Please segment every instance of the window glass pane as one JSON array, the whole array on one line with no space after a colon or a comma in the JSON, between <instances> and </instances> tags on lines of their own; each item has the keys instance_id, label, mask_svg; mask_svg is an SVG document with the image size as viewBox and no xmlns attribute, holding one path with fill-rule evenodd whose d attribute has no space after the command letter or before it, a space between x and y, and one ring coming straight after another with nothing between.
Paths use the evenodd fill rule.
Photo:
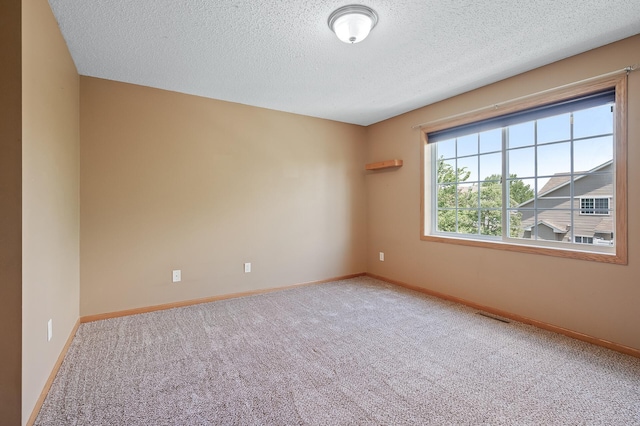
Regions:
<instances>
[{"instance_id":1,"label":"window glass pane","mask_svg":"<svg viewBox=\"0 0 640 426\"><path fill-rule=\"evenodd\" d=\"M609 161L613 160L613 139L612 135L607 137L586 139L574 142L574 171L589 171Z\"/></svg>"},{"instance_id":2,"label":"window glass pane","mask_svg":"<svg viewBox=\"0 0 640 426\"><path fill-rule=\"evenodd\" d=\"M546 177L537 179L537 194L542 195L548 193L549 191L559 187L559 185L566 184L571 180L570 175L555 175L557 176ZM565 190L566 194L570 194L568 189Z\"/></svg>"},{"instance_id":3,"label":"window glass pane","mask_svg":"<svg viewBox=\"0 0 640 426\"><path fill-rule=\"evenodd\" d=\"M502 215L501 211L502 201L502 184L499 182L482 182L480 186L480 205L481 209L480 214L480 235L501 236L502 234Z\"/></svg>"},{"instance_id":4,"label":"window glass pane","mask_svg":"<svg viewBox=\"0 0 640 426\"><path fill-rule=\"evenodd\" d=\"M458 208L478 208L478 189L477 184L462 184L458 186L458 192L457 196L458 200Z\"/></svg>"},{"instance_id":5,"label":"window glass pane","mask_svg":"<svg viewBox=\"0 0 640 426\"><path fill-rule=\"evenodd\" d=\"M437 180L439 183L452 182L457 182L456 165L456 159L452 160L438 160L438 173Z\"/></svg>"},{"instance_id":6,"label":"window glass pane","mask_svg":"<svg viewBox=\"0 0 640 426\"><path fill-rule=\"evenodd\" d=\"M538 176L549 176L561 173L571 173L571 146L570 142L540 146L538 148Z\"/></svg>"},{"instance_id":7,"label":"window glass pane","mask_svg":"<svg viewBox=\"0 0 640 426\"><path fill-rule=\"evenodd\" d=\"M448 184L446 185L438 185L437 194L437 204L439 208L456 208L456 184Z\"/></svg>"},{"instance_id":8,"label":"window glass pane","mask_svg":"<svg viewBox=\"0 0 640 426\"><path fill-rule=\"evenodd\" d=\"M480 134L480 152L483 153L490 152L501 151L502 147L502 129L498 128L493 130L482 132Z\"/></svg>"},{"instance_id":9,"label":"window glass pane","mask_svg":"<svg viewBox=\"0 0 640 426\"><path fill-rule=\"evenodd\" d=\"M557 141L568 140L570 139L570 120L571 114L569 113L537 120L537 139L538 143L545 143Z\"/></svg>"},{"instance_id":10,"label":"window glass pane","mask_svg":"<svg viewBox=\"0 0 640 426\"><path fill-rule=\"evenodd\" d=\"M457 138L457 155L462 156L476 154L478 153L478 135L479 134L476 133L469 135Z\"/></svg>"},{"instance_id":11,"label":"window glass pane","mask_svg":"<svg viewBox=\"0 0 640 426\"><path fill-rule=\"evenodd\" d=\"M501 208L502 202L502 184L499 182L482 182L480 186L480 208Z\"/></svg>"},{"instance_id":12,"label":"window glass pane","mask_svg":"<svg viewBox=\"0 0 640 426\"><path fill-rule=\"evenodd\" d=\"M594 212L594 199L592 198L582 198L580 201L580 210L581 214L593 214Z\"/></svg>"},{"instance_id":13,"label":"window glass pane","mask_svg":"<svg viewBox=\"0 0 640 426\"><path fill-rule=\"evenodd\" d=\"M536 200L536 207L537 211L540 211L554 209L570 209L571 207L570 197L556 196L558 192L562 192L565 188L568 194L569 189L568 185L560 189L560 191L551 191L546 194L539 194Z\"/></svg>"},{"instance_id":14,"label":"window glass pane","mask_svg":"<svg viewBox=\"0 0 640 426\"><path fill-rule=\"evenodd\" d=\"M456 232L456 210L438 210L437 223L437 230L444 232Z\"/></svg>"},{"instance_id":15,"label":"window glass pane","mask_svg":"<svg viewBox=\"0 0 640 426\"><path fill-rule=\"evenodd\" d=\"M594 213L597 214L609 214L609 199L607 198L595 198L594 201Z\"/></svg>"},{"instance_id":16,"label":"window glass pane","mask_svg":"<svg viewBox=\"0 0 640 426\"><path fill-rule=\"evenodd\" d=\"M531 226L538 240L555 241L563 241L570 242L571 211L563 209L538 209L535 224L532 220L529 226Z\"/></svg>"},{"instance_id":17,"label":"window glass pane","mask_svg":"<svg viewBox=\"0 0 640 426\"><path fill-rule=\"evenodd\" d=\"M614 247L615 245L615 241L613 237L613 233L605 234L598 233L593 237L590 238L590 243L599 246L603 246Z\"/></svg>"},{"instance_id":18,"label":"window glass pane","mask_svg":"<svg viewBox=\"0 0 640 426\"><path fill-rule=\"evenodd\" d=\"M526 148L510 150L508 152L508 172L510 176L514 175L521 178L528 177L533 177L535 172L534 153L534 147Z\"/></svg>"},{"instance_id":19,"label":"window glass pane","mask_svg":"<svg viewBox=\"0 0 640 426\"><path fill-rule=\"evenodd\" d=\"M614 187L613 174L610 172L596 173L592 173L574 176L573 184L574 196L578 198L608 198L613 196Z\"/></svg>"},{"instance_id":20,"label":"window glass pane","mask_svg":"<svg viewBox=\"0 0 640 426\"><path fill-rule=\"evenodd\" d=\"M510 179L508 188L509 194L509 207L517 207L523 205L522 207L534 208L534 203L533 199L534 197L535 179Z\"/></svg>"},{"instance_id":21,"label":"window glass pane","mask_svg":"<svg viewBox=\"0 0 640 426\"><path fill-rule=\"evenodd\" d=\"M610 199L606 197L597 198L582 197L580 200L580 215L610 215ZM594 226L600 223L594 222ZM593 232L597 231L594 227Z\"/></svg>"},{"instance_id":22,"label":"window glass pane","mask_svg":"<svg viewBox=\"0 0 640 426\"><path fill-rule=\"evenodd\" d=\"M447 139L449 140L442 141L435 143L436 151L436 158L444 158L446 159L455 157L455 147L456 139Z\"/></svg>"},{"instance_id":23,"label":"window glass pane","mask_svg":"<svg viewBox=\"0 0 640 426\"><path fill-rule=\"evenodd\" d=\"M480 168L479 175L482 180L499 180L502 172L502 153L496 153L494 154L490 154L480 155Z\"/></svg>"},{"instance_id":24,"label":"window glass pane","mask_svg":"<svg viewBox=\"0 0 640 426\"><path fill-rule=\"evenodd\" d=\"M574 138L581 138L591 136L607 134L613 134L613 118L612 105L610 104L579 111L574 113Z\"/></svg>"},{"instance_id":25,"label":"window glass pane","mask_svg":"<svg viewBox=\"0 0 640 426\"><path fill-rule=\"evenodd\" d=\"M594 244L594 240L598 242L598 238L591 237L585 236L576 236L574 240L575 240L575 243L582 244ZM606 243L604 244L608 245L610 244Z\"/></svg>"},{"instance_id":26,"label":"window glass pane","mask_svg":"<svg viewBox=\"0 0 640 426\"><path fill-rule=\"evenodd\" d=\"M478 229L478 210L459 210L458 217L458 232L464 234L479 234Z\"/></svg>"},{"instance_id":27,"label":"window glass pane","mask_svg":"<svg viewBox=\"0 0 640 426\"><path fill-rule=\"evenodd\" d=\"M502 214L500 209L482 209L480 212L480 234L488 236L498 236L498 237L502 235Z\"/></svg>"},{"instance_id":28,"label":"window glass pane","mask_svg":"<svg viewBox=\"0 0 640 426\"><path fill-rule=\"evenodd\" d=\"M532 122L521 123L523 124L513 125L508 127L508 148L520 147L533 145L535 141L535 122L531 121Z\"/></svg>"},{"instance_id":29,"label":"window glass pane","mask_svg":"<svg viewBox=\"0 0 640 426\"><path fill-rule=\"evenodd\" d=\"M530 209L515 209L509 211L509 238L524 238L531 239L531 231L526 229L533 223L534 212Z\"/></svg>"},{"instance_id":30,"label":"window glass pane","mask_svg":"<svg viewBox=\"0 0 640 426\"><path fill-rule=\"evenodd\" d=\"M471 156L473 157L458 158L458 179L461 181L478 181L479 179L478 160L478 156Z\"/></svg>"}]
</instances>

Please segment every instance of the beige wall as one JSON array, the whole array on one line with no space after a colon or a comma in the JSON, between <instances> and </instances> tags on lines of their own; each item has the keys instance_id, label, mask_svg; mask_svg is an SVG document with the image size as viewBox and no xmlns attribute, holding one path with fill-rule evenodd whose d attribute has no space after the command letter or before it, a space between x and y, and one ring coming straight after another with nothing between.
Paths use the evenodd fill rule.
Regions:
<instances>
[{"instance_id":1,"label":"beige wall","mask_svg":"<svg viewBox=\"0 0 640 426\"><path fill-rule=\"evenodd\" d=\"M22 119L23 142L22 147L23 246L22 379L22 421L27 420L59 355L79 316L79 77L53 15L46 0L29 0L23 2L22 17L22 81L23 112ZM52 318L53 336L51 342L47 341L47 320Z\"/></svg>"},{"instance_id":2,"label":"beige wall","mask_svg":"<svg viewBox=\"0 0 640 426\"><path fill-rule=\"evenodd\" d=\"M629 75L629 147L628 151L629 179L629 265L623 266L431 242L420 241L420 131L410 129L413 125L449 116L626 67L640 61L640 35L619 42L420 109L369 127L367 161L377 161L395 158L404 159L404 166L395 172L367 176L368 204L368 243L367 266L368 272L440 292L635 348L640 349L640 310L637 305L640 298L640 215L640 192L637 185L640 177L640 71ZM386 252L385 263L377 260L379 251Z\"/></svg>"},{"instance_id":3,"label":"beige wall","mask_svg":"<svg viewBox=\"0 0 640 426\"><path fill-rule=\"evenodd\" d=\"M0 423L9 425L20 424L21 378L21 296L22 292L21 239L21 64L21 0L2 0L0 5L0 84L0 205L2 209L0 216L0 338L2 343L0 347Z\"/></svg>"},{"instance_id":4,"label":"beige wall","mask_svg":"<svg viewBox=\"0 0 640 426\"><path fill-rule=\"evenodd\" d=\"M5 0L0 3L0 84L3 95L0 99L0 198L2 202L0 264L0 320L3 343L0 353L0 417L5 424L24 424L78 316L305 282L365 271L424 287L640 349L640 311L636 306L640 291L633 278L640 275L640 224L636 212L640 207L640 191L632 184L640 179L640 71L629 78L629 266L621 266L419 241L420 134L410 126L614 70L638 61L640 35L365 128L93 78L78 77L46 0ZM364 173L364 162L403 158L405 166L392 172ZM171 269L182 269L183 282L171 284ZM53 341L46 343L46 321L53 318ZM243 274L242 263L253 262L253 273ZM541 282L534 270L553 271ZM385 263L377 260L379 250L386 253Z\"/></svg>"},{"instance_id":5,"label":"beige wall","mask_svg":"<svg viewBox=\"0 0 640 426\"><path fill-rule=\"evenodd\" d=\"M366 207L364 163L366 130L362 127L93 78L81 77L81 316L230 293L295 284L365 271ZM182 283L171 283L172 269L182 270ZM242 263L251 262L254 271L245 275Z\"/></svg>"}]
</instances>

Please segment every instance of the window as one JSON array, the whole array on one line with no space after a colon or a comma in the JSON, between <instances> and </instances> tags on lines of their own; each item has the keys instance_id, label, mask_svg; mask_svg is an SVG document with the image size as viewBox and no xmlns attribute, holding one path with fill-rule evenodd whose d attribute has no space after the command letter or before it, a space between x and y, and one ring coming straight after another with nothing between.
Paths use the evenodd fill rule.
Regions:
<instances>
[{"instance_id":1,"label":"window","mask_svg":"<svg viewBox=\"0 0 640 426\"><path fill-rule=\"evenodd\" d=\"M547 95L524 106L512 105L502 114L491 111L473 116L480 119L455 118L450 122L424 129L424 160L423 202L424 212L421 238L425 240L503 249L617 263L626 263L626 194L621 190L627 186L625 161L616 162L616 158L624 158L626 154L626 77L616 77L593 84ZM598 245L593 238L584 235L598 235Z\"/></svg>"},{"instance_id":2,"label":"window","mask_svg":"<svg viewBox=\"0 0 640 426\"><path fill-rule=\"evenodd\" d=\"M588 244L593 244L593 237L580 236L576 236L575 238L575 242L577 243Z\"/></svg>"},{"instance_id":3,"label":"window","mask_svg":"<svg viewBox=\"0 0 640 426\"><path fill-rule=\"evenodd\" d=\"M587 215L609 215L609 198L581 198L580 214Z\"/></svg>"}]
</instances>

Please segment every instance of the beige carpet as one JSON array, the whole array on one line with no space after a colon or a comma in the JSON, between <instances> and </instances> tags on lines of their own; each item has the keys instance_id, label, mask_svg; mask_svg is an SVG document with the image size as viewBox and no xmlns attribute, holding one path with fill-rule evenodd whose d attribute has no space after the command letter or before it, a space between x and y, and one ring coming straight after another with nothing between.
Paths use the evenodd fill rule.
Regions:
<instances>
[{"instance_id":1,"label":"beige carpet","mask_svg":"<svg viewBox=\"0 0 640 426\"><path fill-rule=\"evenodd\" d=\"M477 315L476 311L365 277L152 313L82 324L37 419L36 425L288 425L423 424L640 425L640 360L518 323L505 323Z\"/></svg>"}]
</instances>

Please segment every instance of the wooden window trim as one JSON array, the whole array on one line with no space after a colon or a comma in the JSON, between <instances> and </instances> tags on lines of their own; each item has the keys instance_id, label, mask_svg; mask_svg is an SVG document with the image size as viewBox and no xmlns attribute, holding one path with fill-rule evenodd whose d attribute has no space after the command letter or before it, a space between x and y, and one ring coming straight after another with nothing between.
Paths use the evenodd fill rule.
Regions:
<instances>
[{"instance_id":1,"label":"wooden window trim","mask_svg":"<svg viewBox=\"0 0 640 426\"><path fill-rule=\"evenodd\" d=\"M424 241L535 254L624 265L628 264L627 203L628 194L627 171L627 74L608 77L583 84L542 94L520 102L508 103L498 109L477 111L466 115L456 116L449 120L443 120L421 129L420 224L420 239ZM425 153L428 143L428 133L488 119L569 99L587 95L606 90L615 88L616 119L615 124L615 194L615 223L616 247L615 254L580 251L563 248L552 248L498 241L491 241L435 235L426 235L427 224L425 222L426 197L425 178Z\"/></svg>"}]
</instances>

